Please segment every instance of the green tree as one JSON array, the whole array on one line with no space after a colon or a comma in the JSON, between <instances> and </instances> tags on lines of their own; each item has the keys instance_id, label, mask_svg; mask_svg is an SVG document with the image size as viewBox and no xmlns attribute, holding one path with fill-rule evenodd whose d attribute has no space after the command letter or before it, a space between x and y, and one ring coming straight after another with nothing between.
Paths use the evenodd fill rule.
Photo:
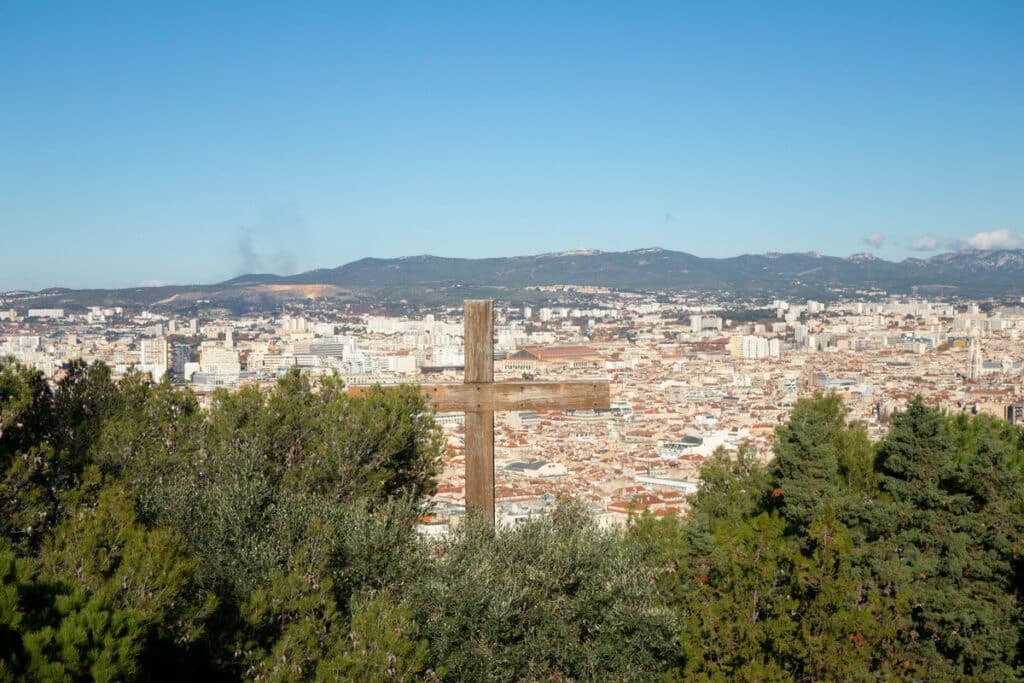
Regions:
<instances>
[{"instance_id":1,"label":"green tree","mask_svg":"<svg viewBox=\"0 0 1024 683\"><path fill-rule=\"evenodd\" d=\"M196 640L202 633L205 620L216 602L214 595L200 587L197 581L198 562L191 557L180 535L167 528L146 529L138 520L133 503L123 492L114 487L102 490L95 508L79 508L75 516L62 524L43 548L39 565L47 575L70 582L91 596L98 596L118 609L133 611L139 624L154 629L153 636L172 644L187 644Z\"/></svg>"},{"instance_id":2,"label":"green tree","mask_svg":"<svg viewBox=\"0 0 1024 683\"><path fill-rule=\"evenodd\" d=\"M787 678L786 665L793 656L793 647L798 625L794 615L799 605L791 590L799 552L784 537L786 523L775 514L762 513L756 517L738 522L725 518L715 520L712 525L713 547L680 577L689 587L681 613L681 630L678 638L682 657L680 679L780 680Z\"/></svg>"},{"instance_id":3,"label":"green tree","mask_svg":"<svg viewBox=\"0 0 1024 683\"><path fill-rule=\"evenodd\" d=\"M6 468L17 453L27 451L49 437L52 429L52 394L41 372L29 370L8 358L0 357L0 469Z\"/></svg>"},{"instance_id":4,"label":"green tree","mask_svg":"<svg viewBox=\"0 0 1024 683\"><path fill-rule=\"evenodd\" d=\"M61 466L57 471L60 477L56 483L61 489L73 486L73 479L89 462L89 449L100 434L107 418L111 416L118 406L120 395L111 377L110 369L103 363L88 364L80 360L73 360L65 366L63 376L53 393L52 405L53 417L53 428L50 440L61 461Z\"/></svg>"},{"instance_id":5,"label":"green tree","mask_svg":"<svg viewBox=\"0 0 1024 683\"><path fill-rule=\"evenodd\" d=\"M140 674L139 663L144 643L144 633L133 610L117 609L100 595L88 596L82 588L41 575L30 559L17 559L10 551L0 551L0 681L30 680L109 681L130 680Z\"/></svg>"},{"instance_id":6,"label":"green tree","mask_svg":"<svg viewBox=\"0 0 1024 683\"><path fill-rule=\"evenodd\" d=\"M862 425L848 425L848 411L837 394L833 393L797 401L787 423L777 428L773 448L775 458L772 468L774 482L772 497L788 521L805 531L823 506L836 508L844 520L843 509L853 500L872 489L872 470L873 448Z\"/></svg>"},{"instance_id":7,"label":"green tree","mask_svg":"<svg viewBox=\"0 0 1024 683\"><path fill-rule=\"evenodd\" d=\"M0 535L22 553L31 553L38 545L44 532L56 517L56 500L53 494L54 469L58 461L56 454L47 443L52 427L52 394L41 373L29 370L8 359L0 358Z\"/></svg>"},{"instance_id":8,"label":"green tree","mask_svg":"<svg viewBox=\"0 0 1024 683\"><path fill-rule=\"evenodd\" d=\"M565 504L552 513L527 522L515 529L496 532L480 519L472 515L438 551L439 557L406 594L428 640L432 659L450 680L654 680L660 678L671 649L673 625L670 612L657 604L651 577L645 572L638 556L617 532L602 532L593 526L586 511L574 504Z\"/></svg>"},{"instance_id":9,"label":"green tree","mask_svg":"<svg viewBox=\"0 0 1024 683\"><path fill-rule=\"evenodd\" d=\"M4 469L0 483L0 507L4 513L3 535L22 552L34 553L45 535L67 516L69 510L61 499L80 485L82 473L91 462L90 450L107 420L117 407L120 396L107 367L99 362L89 365L81 361L74 361L65 366L64 375L51 393L40 374L0 362L0 422L6 423L0 435L0 464Z\"/></svg>"},{"instance_id":10,"label":"green tree","mask_svg":"<svg viewBox=\"0 0 1024 683\"><path fill-rule=\"evenodd\" d=\"M864 513L867 541L858 558L866 576L884 593L906 606L897 649L906 669L924 677L1008 680L1021 676L1022 617L1018 601L1020 581L1020 548L1024 547L1024 522L1021 505L1024 477L1018 464L1021 457L1019 436L988 419L954 420L916 399L894 420L892 429L880 445L877 462L880 492Z\"/></svg>"},{"instance_id":11,"label":"green tree","mask_svg":"<svg viewBox=\"0 0 1024 683\"><path fill-rule=\"evenodd\" d=\"M407 610L392 603L387 591L356 602L350 620L335 603L332 579L309 570L304 572L275 572L268 587L255 590L242 609L250 636L237 650L245 665L245 677L257 680L286 681L327 680L393 681L418 680L428 675L427 642L417 638L418 626Z\"/></svg>"}]
</instances>

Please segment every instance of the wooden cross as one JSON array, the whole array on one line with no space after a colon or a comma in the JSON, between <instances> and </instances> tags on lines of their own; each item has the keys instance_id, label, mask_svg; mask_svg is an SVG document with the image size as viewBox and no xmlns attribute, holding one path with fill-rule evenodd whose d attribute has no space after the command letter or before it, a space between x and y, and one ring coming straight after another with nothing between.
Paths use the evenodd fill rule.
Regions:
<instances>
[{"instance_id":1,"label":"wooden cross","mask_svg":"<svg viewBox=\"0 0 1024 683\"><path fill-rule=\"evenodd\" d=\"M463 384L422 385L421 389L427 395L431 405L436 412L465 412L465 497L467 510L480 510L493 525L495 516L494 453L494 411L593 409L610 407L610 391L608 382L575 381L567 382L494 382L493 344L494 340L493 302L489 300L465 300L464 305L465 331L464 335L465 371Z\"/></svg>"}]
</instances>

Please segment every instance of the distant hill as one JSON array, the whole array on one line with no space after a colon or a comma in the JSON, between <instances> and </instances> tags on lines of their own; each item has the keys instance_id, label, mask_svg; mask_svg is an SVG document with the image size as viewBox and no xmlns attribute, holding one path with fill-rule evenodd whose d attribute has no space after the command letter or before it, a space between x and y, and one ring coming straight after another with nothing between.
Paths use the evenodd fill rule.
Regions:
<instances>
[{"instance_id":1,"label":"distant hill","mask_svg":"<svg viewBox=\"0 0 1024 683\"><path fill-rule=\"evenodd\" d=\"M137 304L181 309L200 304L218 306L237 311L267 309L284 300L324 296L374 302L455 303L466 297L490 296L503 299L530 300L538 297L528 287L564 284L598 286L631 291L688 291L763 298L784 297L831 299L867 291L938 296L983 298L1024 295L1024 250L968 251L945 253L923 259L912 258L899 262L886 261L868 253L842 258L810 253L775 253L719 258L706 258L656 247L623 252L577 251L529 256L474 259L449 258L425 255L390 259L365 258L332 269L318 269L294 275L246 274L218 284L115 290L46 290L37 293L11 292L0 296L9 303L54 306Z\"/></svg>"},{"instance_id":2,"label":"distant hill","mask_svg":"<svg viewBox=\"0 0 1024 683\"><path fill-rule=\"evenodd\" d=\"M603 286L629 290L667 290L728 291L738 294L776 293L782 296L814 291L876 289L900 293L929 288L970 296L1004 295L1024 291L1024 250L957 252L899 262L886 261L865 253L843 258L807 253L745 255L727 258L703 258L687 253L654 248L622 252L604 252L589 250L531 256L476 259L446 258L426 255L391 259L366 258L331 269L320 269L289 276L265 275L244 275L222 284L329 284L351 289L480 286L519 288L537 285L568 284Z\"/></svg>"}]
</instances>

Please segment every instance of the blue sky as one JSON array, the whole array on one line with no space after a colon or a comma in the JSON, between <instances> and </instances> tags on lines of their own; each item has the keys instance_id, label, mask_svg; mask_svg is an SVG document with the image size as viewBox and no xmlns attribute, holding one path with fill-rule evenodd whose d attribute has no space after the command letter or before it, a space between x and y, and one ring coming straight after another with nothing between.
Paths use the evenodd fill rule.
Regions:
<instances>
[{"instance_id":1,"label":"blue sky","mask_svg":"<svg viewBox=\"0 0 1024 683\"><path fill-rule=\"evenodd\" d=\"M149 3L9 3L0 13L0 289L212 282L252 270L290 272L337 265L366 256L387 257L426 253L472 257L538 253L587 247L612 251L657 246L711 256L811 249L840 256L867 250L895 259L963 246L1015 246L1024 242L1024 2L746 3L402 3Z\"/></svg>"}]
</instances>

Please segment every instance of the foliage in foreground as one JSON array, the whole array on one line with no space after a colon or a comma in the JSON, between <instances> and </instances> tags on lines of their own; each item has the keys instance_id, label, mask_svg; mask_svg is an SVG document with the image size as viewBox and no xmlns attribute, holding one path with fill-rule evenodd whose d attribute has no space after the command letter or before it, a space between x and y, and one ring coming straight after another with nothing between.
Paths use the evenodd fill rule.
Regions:
<instances>
[{"instance_id":1,"label":"foliage in foreground","mask_svg":"<svg viewBox=\"0 0 1024 683\"><path fill-rule=\"evenodd\" d=\"M707 462L686 519L641 517L626 532L597 529L579 504L563 503L554 513L497 534L473 517L442 543L421 541L414 528L435 483L442 442L418 392L410 388L351 397L332 379L315 389L294 372L267 393L253 389L217 394L210 409L201 411L193 394L128 376L115 383L104 366L73 363L55 388L15 363L0 361L0 680L178 680L187 676L230 680L879 680L1012 680L1024 678L1024 622L1019 599L1024 582L1024 436L998 419L948 416L915 400L876 444L833 395L801 401L775 436L775 460L763 467L748 449Z\"/></svg>"},{"instance_id":2,"label":"foliage in foreground","mask_svg":"<svg viewBox=\"0 0 1024 683\"><path fill-rule=\"evenodd\" d=\"M442 555L432 563L424 577L410 586L408 594L429 637L431 652L453 680L495 681L560 679L637 681L652 678L672 650L673 619L670 610L658 605L636 549L624 543L621 533L595 529L587 510L578 504L565 503L549 515L530 522L514 531L496 532L480 518L471 518L437 550Z\"/></svg>"},{"instance_id":3,"label":"foliage in foreground","mask_svg":"<svg viewBox=\"0 0 1024 683\"><path fill-rule=\"evenodd\" d=\"M53 391L33 372L6 362L0 368L0 680L177 680L186 676L280 681L550 678L643 680L658 678L673 637L672 615L658 604L635 551L620 534L600 532L572 506L513 533L494 535L476 519L438 548L420 540L414 529L438 472L441 440L420 393L412 387L351 397L332 379L313 389L299 373L288 374L270 393L252 389L217 394L209 410L200 410L194 395L130 375L115 384L105 366L74 363Z\"/></svg>"},{"instance_id":4,"label":"foliage in foreground","mask_svg":"<svg viewBox=\"0 0 1024 683\"><path fill-rule=\"evenodd\" d=\"M1022 510L1024 439L1020 431L990 417L950 417L915 400L897 417L887 437L872 445L860 425L849 425L839 397L827 396L799 402L788 424L777 429L774 462L764 469L747 458L718 459L704 467L701 487L689 520L642 520L635 530L635 541L649 554L651 564L669 567L658 578L662 597L677 611L681 625L675 672L679 679L795 680L1016 680L1023 677L1024 616L1020 605L1024 532Z\"/></svg>"}]
</instances>

